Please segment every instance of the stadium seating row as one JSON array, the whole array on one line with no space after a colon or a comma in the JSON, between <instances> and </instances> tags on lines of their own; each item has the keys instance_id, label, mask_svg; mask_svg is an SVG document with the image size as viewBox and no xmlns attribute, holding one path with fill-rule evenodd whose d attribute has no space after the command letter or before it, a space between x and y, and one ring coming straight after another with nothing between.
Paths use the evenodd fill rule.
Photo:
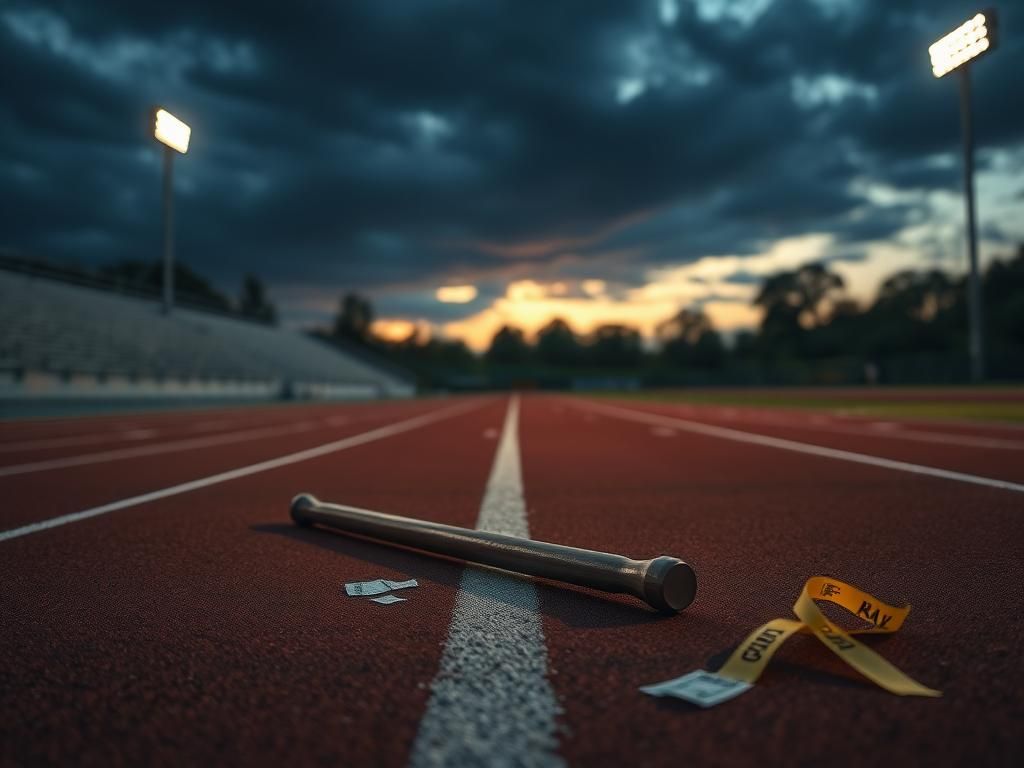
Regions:
<instances>
[{"instance_id":1,"label":"stadium seating row","mask_svg":"<svg viewBox=\"0 0 1024 768\"><path fill-rule=\"evenodd\" d=\"M33 396L51 394L193 394L198 391L241 396L358 397L411 395L414 387L406 377L345 353L303 333L180 307L166 316L157 302L0 270L0 394Z\"/></svg>"}]
</instances>

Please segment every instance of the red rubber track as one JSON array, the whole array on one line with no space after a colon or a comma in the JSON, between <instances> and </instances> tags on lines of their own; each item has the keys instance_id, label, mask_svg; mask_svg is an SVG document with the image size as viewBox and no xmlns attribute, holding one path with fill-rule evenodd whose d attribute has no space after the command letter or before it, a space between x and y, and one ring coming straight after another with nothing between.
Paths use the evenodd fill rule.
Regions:
<instances>
[{"instance_id":1,"label":"red rubber track","mask_svg":"<svg viewBox=\"0 0 1024 768\"><path fill-rule=\"evenodd\" d=\"M848 397L852 400L877 400L881 402L925 402L974 401L981 400L1011 402L1024 400L1024 396L1019 387L994 387L978 389L971 387L902 387L889 386L880 388L858 387L813 387L809 388L783 387L750 388L741 390L733 389L732 394L749 396L754 399L775 393L789 398L802 397L811 402L823 400L832 401ZM722 389L689 389L687 393L695 395L706 394L721 395Z\"/></svg>"},{"instance_id":2,"label":"red rubber track","mask_svg":"<svg viewBox=\"0 0 1024 768\"><path fill-rule=\"evenodd\" d=\"M746 406L723 406L676 403L671 405L676 412L688 416L701 415L708 418L755 423L776 423L782 421L816 427L826 425L864 430L878 435L890 429L947 434L962 434L1017 442L1024 441L1024 424L1008 422L952 420L912 418L897 418L890 416L871 416L846 413L790 408L765 408ZM633 405L642 405L637 401L629 401Z\"/></svg>"},{"instance_id":3,"label":"red rubber track","mask_svg":"<svg viewBox=\"0 0 1024 768\"><path fill-rule=\"evenodd\" d=\"M892 420L885 421L899 428L874 434L868 425L878 422L822 417L815 423L810 414L778 411L767 416L763 410L751 414L742 409L727 410L666 404L642 403L627 400L613 402L619 407L743 431L938 468L1015 482L1024 482L1024 434L992 433L983 426L972 430L921 430L917 424ZM991 448L897 438L901 430L945 435L954 439L958 436L999 439L1009 445L1019 444L1020 448Z\"/></svg>"},{"instance_id":4,"label":"red rubber track","mask_svg":"<svg viewBox=\"0 0 1024 768\"><path fill-rule=\"evenodd\" d=\"M123 450L185 440L195 441L260 429L271 429L309 422L322 427L335 427L356 424L374 417L415 412L421 404L406 402L386 402L367 406L350 406L299 405L274 408L255 408L250 412L227 411L222 413L198 411L181 412L173 420L166 413L137 415L129 422L111 421L111 417L87 417L64 426L63 432L53 433L51 422L34 422L35 429L26 429L26 423L0 421L0 467L16 463L35 462L104 451Z\"/></svg>"},{"instance_id":5,"label":"red rubber track","mask_svg":"<svg viewBox=\"0 0 1024 768\"><path fill-rule=\"evenodd\" d=\"M294 492L309 491L325 498L462 525L474 525L495 442L483 432L501 427L505 403L494 399L470 413L358 448L2 543L4 633L0 634L0 709L4 724L3 760L8 764L151 765L216 764L402 764L415 734L446 635L461 566L374 544L292 526L287 505ZM386 607L344 596L345 581L411 576L421 581L409 603Z\"/></svg>"},{"instance_id":6,"label":"red rubber track","mask_svg":"<svg viewBox=\"0 0 1024 768\"><path fill-rule=\"evenodd\" d=\"M692 561L701 581L696 603L677 618L658 616L633 599L539 583L550 678L564 710L559 729L562 753L570 764L824 764L1017 764L1024 754L1021 654L1024 646L1019 579L1024 555L1024 495L687 433L655 434L651 426L591 412L568 397L532 396L522 400L520 438L529 521L533 537L642 557L670 553ZM462 569L455 563L290 524L286 508L294 492L466 526L475 523L508 399L495 397L460 415L348 450L0 543L0 765L104 765L405 765L436 673ZM69 420L0 425L0 441L79 434L125 421L140 429L163 425L170 440L202 420L244 421L221 432L300 418L359 417L350 422L289 436L0 479L0 530L234 468L447 407L452 400L354 406L312 406ZM790 640L752 692L710 711L640 694L636 688L699 668L715 669L747 632L770 618L787 616L805 578L820 573L833 575L914 610L898 635L867 641L908 674L945 693L942 699L899 698L864 681L808 636ZM1019 477L1020 452L908 442L717 419L722 426L926 464L1013 480ZM345 581L417 577L408 602L386 607L343 595ZM35 451L0 455L0 466L38 459ZM619 404L704 421L668 406ZM95 449L78 446L53 453L70 456Z\"/></svg>"},{"instance_id":7,"label":"red rubber track","mask_svg":"<svg viewBox=\"0 0 1024 768\"><path fill-rule=\"evenodd\" d=\"M680 617L664 618L639 610L627 599L585 598L565 589L546 588L542 594L553 684L567 713L563 752L576 764L596 764L614 755L614 762L651 765L750 764L860 765L877 759L895 765L1013 764L1023 754L1021 737L1024 625L1020 610L1020 565L1024 558L1024 495L689 434L670 439L653 435L649 426L591 413L560 399L544 398L525 407L521 439L533 537L638 556L673 554L693 562L700 580L697 602ZM888 659L919 681L945 691L941 700L896 697L861 679L812 638L797 637L782 649L754 690L716 709L701 711L685 703L641 696L635 689L701 668L716 670L746 633L773 617L787 617L806 577L832 574L894 603L915 606L900 634L871 643Z\"/></svg>"},{"instance_id":8,"label":"red rubber track","mask_svg":"<svg viewBox=\"0 0 1024 768\"><path fill-rule=\"evenodd\" d=\"M6 529L92 507L313 447L435 410L440 406L437 402L368 405L364 412L339 426L330 426L324 414L302 414L301 420L319 419L318 427L309 431L189 450L30 473L0 478L0 488L7 498L21 502L0 505L0 529ZM63 453L70 456L91 453L92 449L64 449ZM4 465L22 462L5 460ZM39 460L35 454L28 461Z\"/></svg>"}]
</instances>

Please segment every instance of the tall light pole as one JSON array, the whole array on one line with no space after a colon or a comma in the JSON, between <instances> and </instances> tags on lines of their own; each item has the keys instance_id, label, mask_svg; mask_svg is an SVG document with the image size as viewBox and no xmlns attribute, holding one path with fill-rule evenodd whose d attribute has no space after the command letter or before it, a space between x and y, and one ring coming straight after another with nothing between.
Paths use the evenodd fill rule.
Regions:
<instances>
[{"instance_id":1,"label":"tall light pole","mask_svg":"<svg viewBox=\"0 0 1024 768\"><path fill-rule=\"evenodd\" d=\"M961 118L964 158L964 184L966 211L966 230L970 270L968 281L969 350L972 381L978 382L984 379L985 373L983 343L982 293L978 262L975 214L973 139L970 68L970 62L995 48L997 40L997 16L994 8L979 13L933 44L929 48L933 74L940 79L954 70L959 72Z\"/></svg>"},{"instance_id":2,"label":"tall light pole","mask_svg":"<svg viewBox=\"0 0 1024 768\"><path fill-rule=\"evenodd\" d=\"M169 315L174 305L173 210L173 158L175 150L183 154L187 152L191 130L189 126L163 109L158 108L155 113L154 137L164 144L163 203L163 312Z\"/></svg>"}]
</instances>

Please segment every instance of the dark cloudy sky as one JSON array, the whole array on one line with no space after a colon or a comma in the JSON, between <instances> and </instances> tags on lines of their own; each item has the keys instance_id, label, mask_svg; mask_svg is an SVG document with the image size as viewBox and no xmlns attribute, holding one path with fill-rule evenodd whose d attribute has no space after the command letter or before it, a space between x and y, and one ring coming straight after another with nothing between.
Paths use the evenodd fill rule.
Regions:
<instances>
[{"instance_id":1,"label":"dark cloudy sky","mask_svg":"<svg viewBox=\"0 0 1024 768\"><path fill-rule=\"evenodd\" d=\"M678 306L701 304L724 329L756 322L748 301L761 275L814 258L827 259L846 277L854 294L865 298L881 276L907 266L964 267L956 78L933 79L926 47L978 10L974 5L944 0L545 0L372 0L368 2L32 2L0 2L0 148L0 248L83 263L158 256L160 240L160 151L149 135L149 108L159 103L193 125L192 148L177 161L178 257L233 293L247 270L262 275L292 325L325 318L347 288L369 293L393 333L416 321L478 343L504 320L531 327L557 313L584 327L604 319L632 322L646 330ZM1001 47L973 67L983 255L1007 253L1024 234L1024 5L1001 4Z\"/></svg>"}]
</instances>

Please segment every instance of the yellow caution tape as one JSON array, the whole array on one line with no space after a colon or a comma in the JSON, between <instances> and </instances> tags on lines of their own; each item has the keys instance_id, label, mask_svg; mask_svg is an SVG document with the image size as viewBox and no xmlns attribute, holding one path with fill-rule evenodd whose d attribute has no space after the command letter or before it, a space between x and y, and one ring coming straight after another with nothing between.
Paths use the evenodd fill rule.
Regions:
<instances>
[{"instance_id":1,"label":"yellow caution tape","mask_svg":"<svg viewBox=\"0 0 1024 768\"><path fill-rule=\"evenodd\" d=\"M910 606L896 607L884 602L852 585L832 578L818 576L808 579L793 608L798 620L779 618L763 624L748 635L716 674L701 670L663 683L641 688L646 693L657 696L676 696L704 706L712 706L749 690L786 639L800 632L811 633L849 665L881 687L895 694L934 697L941 696L941 692L922 685L906 675L875 652L855 639L853 635L892 633L900 629L910 611ZM815 600L831 602L869 623L871 627L847 631L827 620Z\"/></svg>"}]
</instances>

